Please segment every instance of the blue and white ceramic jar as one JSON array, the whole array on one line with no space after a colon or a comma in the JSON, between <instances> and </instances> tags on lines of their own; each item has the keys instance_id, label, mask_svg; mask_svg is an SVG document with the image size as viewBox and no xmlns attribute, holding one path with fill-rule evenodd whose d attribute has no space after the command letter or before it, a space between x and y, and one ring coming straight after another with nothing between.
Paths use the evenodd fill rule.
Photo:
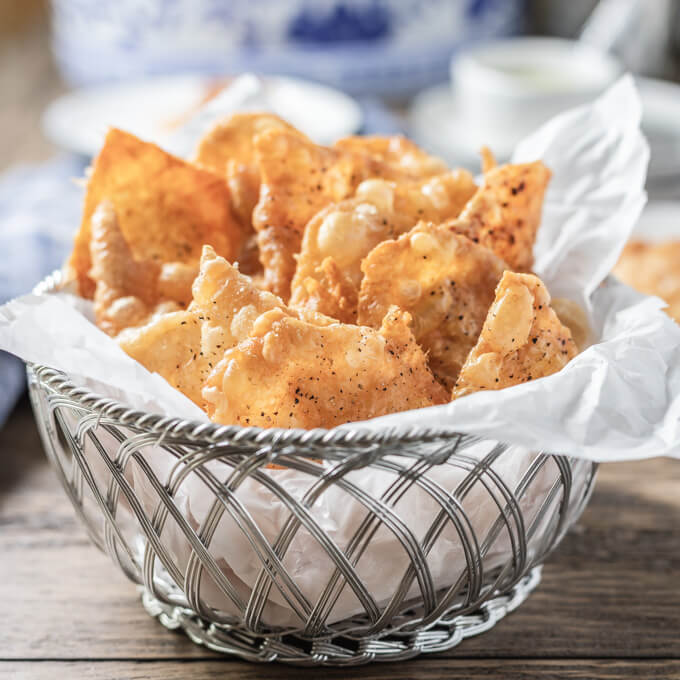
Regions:
<instances>
[{"instance_id":1,"label":"blue and white ceramic jar","mask_svg":"<svg viewBox=\"0 0 680 680\"><path fill-rule=\"evenodd\" d=\"M75 86L116 79L141 77L149 74L194 71L229 74L245 71L297 75L328 83L355 94L406 95L426 85L446 79L450 55L463 43L511 34L521 28L524 0L118 0L109 3L92 0L53 0L53 48L64 77Z\"/></svg>"}]
</instances>

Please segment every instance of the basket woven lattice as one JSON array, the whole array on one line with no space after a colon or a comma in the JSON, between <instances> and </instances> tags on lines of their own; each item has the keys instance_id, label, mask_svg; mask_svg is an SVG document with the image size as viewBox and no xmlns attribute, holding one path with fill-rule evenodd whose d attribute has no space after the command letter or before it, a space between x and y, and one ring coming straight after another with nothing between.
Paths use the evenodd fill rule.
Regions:
<instances>
[{"instance_id":1,"label":"basket woven lattice","mask_svg":"<svg viewBox=\"0 0 680 680\"><path fill-rule=\"evenodd\" d=\"M193 423L131 410L118 402L93 395L53 368L28 366L30 394L44 445L76 510L93 540L143 591L143 605L168 628L182 628L195 642L252 660L315 665L353 665L375 660L397 660L453 647L466 637L484 632L523 601L538 582L542 562L581 513L591 492L596 466L586 461L526 450L441 429L326 431L267 430Z\"/></svg>"}]
</instances>

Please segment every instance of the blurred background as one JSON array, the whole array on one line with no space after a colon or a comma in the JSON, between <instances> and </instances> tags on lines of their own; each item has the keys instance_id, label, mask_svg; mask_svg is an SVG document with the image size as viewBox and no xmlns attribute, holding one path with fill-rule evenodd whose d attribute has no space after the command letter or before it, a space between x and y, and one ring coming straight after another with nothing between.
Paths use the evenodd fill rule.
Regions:
<instances>
[{"instance_id":1,"label":"blurred background","mask_svg":"<svg viewBox=\"0 0 680 680\"><path fill-rule=\"evenodd\" d=\"M556 113L594 98L624 72L633 72L641 95L643 125L652 149L648 188L652 201L638 233L680 239L680 58L680 4L671 0L197 0L118 0L114 3L74 0L24 0L0 3L0 250L0 302L26 292L65 258L79 220L82 189L70 179L82 177L108 126L116 125L186 155L208 120L240 108L271 108L323 144L343 135L405 133L450 163L479 170L479 147L487 143L501 160L508 159L516 142ZM0 424L23 383L23 368L11 358L0 354Z\"/></svg>"},{"instance_id":2,"label":"blurred background","mask_svg":"<svg viewBox=\"0 0 680 680\"><path fill-rule=\"evenodd\" d=\"M372 133L407 132L452 163L476 163L474 143L483 138L503 157L513 145L513 130L499 130L498 121L479 121L480 112L466 112L466 104L494 87L496 99L487 100L524 117L537 101L519 103L500 99L501 90L530 84L563 105L580 87L590 97L615 77L613 70L588 84L600 65L597 52L614 57L617 66L645 77L649 108L646 124L654 141L667 152L652 174L666 176L680 173L680 157L673 115L652 115L652 110L676 99L675 87L661 93L660 83L648 83L648 77L673 81L677 75L680 46L680 7L672 0L569 0L314 0L119 0L115 3L98 3L87 0L27 0L0 4L0 114L3 122L0 152L0 168L48 156L57 147L86 156L95 151L104 126L130 120L149 137L152 123L161 128L182 120L225 85L228 77L245 72L294 76L328 85L354 97L361 108L360 118L343 108L348 126ZM529 46L527 58L517 65L509 52L503 52L492 66L496 72L456 73L455 57L498 39L523 35L544 35L577 40L577 47L593 47L592 54L583 56L581 71L566 74L548 45ZM60 100L42 117L48 104L70 90L80 95ZM505 70L506 82L496 79L499 63ZM311 92L312 107L323 94ZM298 104L303 108L306 91Z\"/></svg>"}]
</instances>

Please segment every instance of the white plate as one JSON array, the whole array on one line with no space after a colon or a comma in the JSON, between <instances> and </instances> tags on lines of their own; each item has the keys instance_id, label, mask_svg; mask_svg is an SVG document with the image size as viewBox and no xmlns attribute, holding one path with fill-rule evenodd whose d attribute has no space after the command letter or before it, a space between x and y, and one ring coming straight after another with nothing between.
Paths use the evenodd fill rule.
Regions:
<instances>
[{"instance_id":1,"label":"white plate","mask_svg":"<svg viewBox=\"0 0 680 680\"><path fill-rule=\"evenodd\" d=\"M478 149L472 147L456 107L449 82L422 91L414 100L408 117L413 137L431 152L440 156L451 164L460 164L479 169ZM636 78L643 105L643 129L650 142L651 156L649 175L651 179L680 175L680 85L665 81L643 78ZM491 149L500 161L506 160L512 155L512 145L496 145Z\"/></svg>"},{"instance_id":2,"label":"white plate","mask_svg":"<svg viewBox=\"0 0 680 680\"><path fill-rule=\"evenodd\" d=\"M50 104L43 116L43 130L47 137L56 144L68 150L89 156L95 155L100 148L108 127L113 126L126 130L146 140L162 144L168 135L172 122L185 116L198 106L216 82L216 78L197 75L178 75L150 78L138 81L104 85L75 91L62 96ZM266 83L273 110L320 144L328 144L340 137L356 133L362 125L362 111L354 99L337 90L305 80L279 77L265 77Z\"/></svg>"}]
</instances>

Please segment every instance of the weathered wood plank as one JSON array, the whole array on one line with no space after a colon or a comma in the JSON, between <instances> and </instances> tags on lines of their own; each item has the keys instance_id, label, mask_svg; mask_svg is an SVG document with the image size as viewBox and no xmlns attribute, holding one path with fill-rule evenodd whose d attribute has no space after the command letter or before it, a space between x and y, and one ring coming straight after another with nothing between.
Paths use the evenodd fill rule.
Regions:
<instances>
[{"instance_id":1,"label":"weathered wood plank","mask_svg":"<svg viewBox=\"0 0 680 680\"><path fill-rule=\"evenodd\" d=\"M148 680L153 677L168 680L213 680L218 677L238 678L242 680L257 680L263 678L274 680L303 680L322 677L328 680L343 680L349 677L360 677L364 680L376 680L388 678L395 680L428 680L458 678L473 680L500 678L504 680L627 680L631 678L656 678L666 680L680 680L680 662L676 660L646 660L624 661L598 660L446 660L422 659L400 664L374 664L352 669L308 669L269 665L265 666L240 662L219 661L97 662L0 662L0 679L51 680L57 676L61 680L110 680L114 678L129 680Z\"/></svg>"},{"instance_id":2,"label":"weathered wood plank","mask_svg":"<svg viewBox=\"0 0 680 680\"><path fill-rule=\"evenodd\" d=\"M595 495L577 531L568 537L546 565L542 586L520 609L483 636L469 640L442 657L470 656L487 657L676 657L680 614L680 593L675 585L680 568L680 535L676 530L680 497L680 463L662 460L603 467ZM89 543L53 473L44 462L29 408L23 403L0 436L0 601L4 602L0 658L83 658L124 659L210 656L208 652L188 642L182 635L169 633L144 613L133 586Z\"/></svg>"}]
</instances>

